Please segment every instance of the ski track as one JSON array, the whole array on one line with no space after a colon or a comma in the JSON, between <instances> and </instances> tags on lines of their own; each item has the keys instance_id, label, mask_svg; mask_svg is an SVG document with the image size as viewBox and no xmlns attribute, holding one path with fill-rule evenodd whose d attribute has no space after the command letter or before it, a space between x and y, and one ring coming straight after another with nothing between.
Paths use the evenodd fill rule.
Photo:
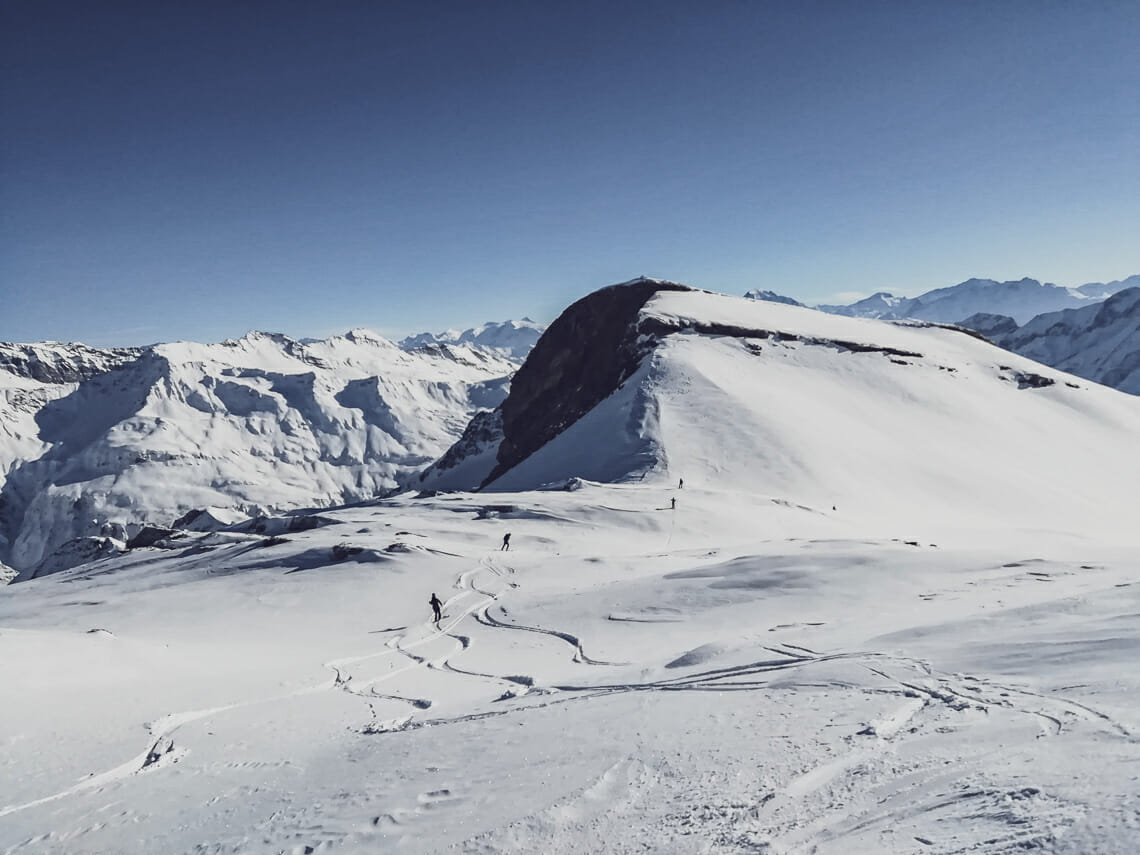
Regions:
<instances>
[{"instance_id":1,"label":"ski track","mask_svg":"<svg viewBox=\"0 0 1140 855\"><path fill-rule=\"evenodd\" d=\"M551 636L573 648L573 662L593 666L619 666L587 656L580 638L568 632L510 622L492 615L495 605L507 617L499 598L519 586L507 577L515 572L488 557L458 576L445 608L460 610L422 636L394 635L378 651L327 661L332 678L285 694L163 716L147 724L148 738L145 748L125 762L56 793L0 809L0 817L90 791L178 762L189 752L174 742L174 735L183 725L238 709L335 689L360 697L368 706L371 719L358 733L377 735L537 711L554 705L583 702L623 692L724 691L764 691L773 676L801 671L802 685L899 696L903 703L847 736L848 751L822 760L766 795L721 836L760 852L796 852L863 834L871 834L909 820L938 821L943 814L969 810L995 824L981 844L990 852L1039 847L1051 835L1050 824L1060 827L1076 820L1082 809L1031 788L1008 792L964 783L973 766L961 757L949 768L931 758L908 767L884 765L883 750L945 716L997 708L1032 717L1039 725L1038 739L1055 737L1082 723L1133 743L1140 741L1125 725L1089 705L976 676L939 672L924 660L873 651L822 653L787 641L763 648L774 656L745 664L705 669L658 680L536 687L534 679L525 675L499 675L458 667L449 660L473 647L471 638L455 630L470 614L485 627ZM380 692L377 687L421 667L498 684L504 691L491 702L513 701L499 707L452 716L422 717L435 699ZM862 686L830 678L815 683L810 676L816 665L846 660L861 665L886 685ZM369 679L353 678L352 667L390 657L402 657L407 664ZM408 704L409 713L381 720L373 702L379 700ZM417 651L446 637L455 643L453 650L433 658ZM573 816L577 809L572 801L550 808L549 817ZM477 581L485 573L503 586L497 593ZM965 840L954 852L978 848ZM935 845L918 836L923 847Z\"/></svg>"},{"instance_id":2,"label":"ski track","mask_svg":"<svg viewBox=\"0 0 1140 855\"><path fill-rule=\"evenodd\" d=\"M592 659L584 651L580 639L570 633L513 623L508 623L494 618L490 613L490 604L476 612L475 618L479 622L490 627L523 631L542 634L558 638L573 647L575 651L573 661L577 663L600 666L616 666L625 665L630 663L618 663ZM506 610L500 605L500 609L506 617Z\"/></svg>"},{"instance_id":3,"label":"ski track","mask_svg":"<svg viewBox=\"0 0 1140 855\"><path fill-rule=\"evenodd\" d=\"M518 629L550 635L562 639L576 648L574 661L594 665L613 664L592 660L582 651L580 640L568 633L501 623L490 618L482 619L488 609L501 595L479 588L473 580L479 572L489 572L505 584L504 592L519 588L518 584L506 578L516 572L508 566L505 573L491 557L484 557L477 568L462 572L454 583L459 592L445 601L445 609L472 596L478 597L445 624L436 624L436 630L406 643L404 635L397 635L386 641L384 650L327 661L323 666L333 672L331 679L286 693L202 709L167 714L144 725L149 735L146 746L141 752L113 768L89 776L71 787L34 800L0 807L0 817L53 802L116 782L179 761L189 751L175 746L173 734L184 725L230 711L337 689L361 697L368 705L373 719L360 730L366 734L387 733L413 725L414 713L384 721L378 720L372 700L392 700L406 703L418 710L427 710L435 703L429 698L413 698L376 692L375 686L421 667L434 668L448 673L503 683L505 690L499 700L522 697L531 691L535 680L525 675L496 675L464 670L449 664L450 657L470 647L470 638L450 632L468 616L477 612L476 619L485 625L505 629ZM347 671L351 666L399 655L411 660L408 665L367 680L357 680ZM455 639L458 649L433 661L412 651L444 637ZM445 719L450 722L482 717L476 714Z\"/></svg>"}]
</instances>

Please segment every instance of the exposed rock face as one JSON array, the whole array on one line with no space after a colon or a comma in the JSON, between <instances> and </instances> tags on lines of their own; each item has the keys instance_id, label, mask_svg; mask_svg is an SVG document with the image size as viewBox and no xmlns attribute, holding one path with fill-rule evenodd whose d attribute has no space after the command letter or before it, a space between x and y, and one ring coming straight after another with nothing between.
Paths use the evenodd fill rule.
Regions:
<instances>
[{"instance_id":1,"label":"exposed rock face","mask_svg":"<svg viewBox=\"0 0 1140 855\"><path fill-rule=\"evenodd\" d=\"M53 574L83 564L118 555L127 550L126 544L113 538L100 536L75 538L60 545L53 551L31 572L22 573L15 581Z\"/></svg>"},{"instance_id":2,"label":"exposed rock face","mask_svg":"<svg viewBox=\"0 0 1140 855\"><path fill-rule=\"evenodd\" d=\"M160 545L164 548L172 540L185 535L175 529L159 526L144 526L139 532L126 543L128 549L146 548Z\"/></svg>"},{"instance_id":3,"label":"exposed rock face","mask_svg":"<svg viewBox=\"0 0 1140 855\"><path fill-rule=\"evenodd\" d=\"M482 482L494 467L496 462L495 455L503 437L501 409L479 412L470 421L459 440L438 460L419 474L420 485L430 489L462 489Z\"/></svg>"},{"instance_id":4,"label":"exposed rock face","mask_svg":"<svg viewBox=\"0 0 1140 855\"><path fill-rule=\"evenodd\" d=\"M640 343L636 323L640 310L653 295L661 291L684 291L695 290L677 283L641 278L594 292L571 305L548 328L512 380L511 395L501 404L503 439L499 446L496 464L484 483L489 483L551 440L609 395L636 370L645 351Z\"/></svg>"},{"instance_id":5,"label":"exposed rock face","mask_svg":"<svg viewBox=\"0 0 1140 855\"><path fill-rule=\"evenodd\" d=\"M990 340L995 342L1002 337L1015 331L1018 327L1017 322L1010 316L979 312L959 322L959 326L976 331Z\"/></svg>"}]
</instances>

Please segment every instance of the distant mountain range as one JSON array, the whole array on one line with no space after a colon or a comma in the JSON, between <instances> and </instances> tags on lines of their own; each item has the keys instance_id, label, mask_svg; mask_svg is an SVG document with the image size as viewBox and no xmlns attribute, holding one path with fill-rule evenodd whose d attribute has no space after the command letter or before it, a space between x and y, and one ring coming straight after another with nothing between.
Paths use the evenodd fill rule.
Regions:
<instances>
[{"instance_id":1,"label":"distant mountain range","mask_svg":"<svg viewBox=\"0 0 1140 855\"><path fill-rule=\"evenodd\" d=\"M932 290L913 298L895 296L883 291L847 305L820 305L813 307L832 314L888 320L916 319L944 323L954 323L979 313L1003 315L1013 318L1020 326L1040 314L1085 306L1101 301L1122 290L1140 286L1140 274L1108 283L1090 283L1074 288L1064 287L1028 278L1003 282L990 279L971 279L956 285ZM744 296L755 299L799 305L804 304L773 292L756 290L747 292Z\"/></svg>"},{"instance_id":2,"label":"distant mountain range","mask_svg":"<svg viewBox=\"0 0 1140 855\"><path fill-rule=\"evenodd\" d=\"M848 305L821 305L814 307L829 314L887 320L919 320L959 325L979 332L998 345L1042 363L1133 394L1140 394L1140 274L1121 280L1067 288L1029 278L1004 282L987 279L971 279L954 286L936 289L910 299L881 292ZM744 294L750 299L804 305L774 292L757 290Z\"/></svg>"},{"instance_id":3,"label":"distant mountain range","mask_svg":"<svg viewBox=\"0 0 1140 855\"><path fill-rule=\"evenodd\" d=\"M404 338L400 343L400 347L409 350L428 345L448 344L453 345L470 345L497 352L511 359L524 360L546 327L524 317L521 321L491 322L463 331L449 329L437 334L422 333Z\"/></svg>"},{"instance_id":4,"label":"distant mountain range","mask_svg":"<svg viewBox=\"0 0 1140 855\"><path fill-rule=\"evenodd\" d=\"M474 414L499 405L521 360L508 356L536 333L528 323L489 326L457 335L455 341L424 340L407 349L362 329L321 341L297 341L282 335L256 332L217 345L182 342L127 349L98 349L75 343L0 344L0 581L11 574L6 564L26 574L63 568L118 551L147 524L168 524L194 510L212 509L218 519L248 518L308 506L330 506L369 498L399 485L405 477L432 462L458 438ZM482 335L494 340L494 348L469 343Z\"/></svg>"},{"instance_id":5,"label":"distant mountain range","mask_svg":"<svg viewBox=\"0 0 1140 855\"><path fill-rule=\"evenodd\" d=\"M527 319L407 337L398 345L363 329L324 340L298 340L259 331L218 345L181 342L137 348L92 348L78 343L0 344L0 585L17 571L24 578L115 555L132 543L160 541L166 528L217 528L307 508L358 502L398 488L441 489L538 485L576 475L604 481L665 465L656 446L639 438L641 427L661 418L653 396L620 394L624 384L652 369L652 360L686 338L676 332L726 336L753 355L798 351L810 363L830 348L846 353L879 353L891 364L929 363L922 377L956 373L955 364L917 359L927 348L894 343L901 329L945 321L976 331L1017 354L1140 395L1140 275L1118 282L1064 289L1030 280L1006 283L977 279L908 299L881 294L847 307L819 307L845 319L799 308L798 302L768 291L749 292L751 300L703 295L682 285L644 278L602 290L572 305L550 329ZM998 380L1020 389L1058 382L1025 363L988 354ZM626 427L609 438L589 423L624 418ZM710 432L719 444L731 444L739 425ZM1022 320L1031 311L1059 303L1076 305ZM730 397L738 394L727 376L718 382ZM678 322L670 307L695 313ZM893 321L867 326L866 316Z\"/></svg>"},{"instance_id":6,"label":"distant mountain range","mask_svg":"<svg viewBox=\"0 0 1140 855\"><path fill-rule=\"evenodd\" d=\"M960 325L977 330L1002 347L1042 363L1135 395L1140 395L1140 288L1134 287L1114 294L1104 301L1079 308L1041 314L1019 327L1012 318L998 315L975 315L962 321Z\"/></svg>"}]
</instances>

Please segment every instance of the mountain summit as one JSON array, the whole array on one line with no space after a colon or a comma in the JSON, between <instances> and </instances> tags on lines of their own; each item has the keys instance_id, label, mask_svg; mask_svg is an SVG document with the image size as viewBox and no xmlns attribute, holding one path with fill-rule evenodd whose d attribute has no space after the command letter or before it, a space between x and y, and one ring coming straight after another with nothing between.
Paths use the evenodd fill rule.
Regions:
<instances>
[{"instance_id":1,"label":"mountain summit","mask_svg":"<svg viewBox=\"0 0 1140 855\"><path fill-rule=\"evenodd\" d=\"M594 293L574 304L551 325L518 373L499 413L503 424L497 438L489 419L484 418L478 443L470 435L423 475L424 485L450 489L525 490L574 480L708 483L778 495L795 495L813 506L908 516L917 512L906 497L923 495L921 513L973 518L1000 513L1013 524L1077 514L1094 526L1120 516L1140 471L1140 456L1129 437L1140 428L1140 401L1010 354L960 329L913 321L893 323L835 316L793 306L717 295L666 282L637 280Z\"/></svg>"}]
</instances>

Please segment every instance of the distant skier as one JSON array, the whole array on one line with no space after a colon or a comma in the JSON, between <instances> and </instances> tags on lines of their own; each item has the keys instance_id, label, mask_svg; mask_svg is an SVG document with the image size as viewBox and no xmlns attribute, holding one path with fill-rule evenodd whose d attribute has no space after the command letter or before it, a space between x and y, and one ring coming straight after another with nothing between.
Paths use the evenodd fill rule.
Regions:
<instances>
[{"instance_id":1,"label":"distant skier","mask_svg":"<svg viewBox=\"0 0 1140 855\"><path fill-rule=\"evenodd\" d=\"M442 604L437 595L433 592L429 603L432 607L434 612L434 622L437 623L441 620L442 614L441 612Z\"/></svg>"},{"instance_id":2,"label":"distant skier","mask_svg":"<svg viewBox=\"0 0 1140 855\"><path fill-rule=\"evenodd\" d=\"M672 498L671 499L671 509L675 511L676 505L676 498L674 497Z\"/></svg>"},{"instance_id":3,"label":"distant skier","mask_svg":"<svg viewBox=\"0 0 1140 855\"><path fill-rule=\"evenodd\" d=\"M501 549L500 551L505 551L509 550L510 546L510 541L511 535L509 532L504 534Z\"/></svg>"},{"instance_id":4,"label":"distant skier","mask_svg":"<svg viewBox=\"0 0 1140 855\"><path fill-rule=\"evenodd\" d=\"M683 484L684 484L683 478L679 478L678 489L679 489L683 488Z\"/></svg>"}]
</instances>

